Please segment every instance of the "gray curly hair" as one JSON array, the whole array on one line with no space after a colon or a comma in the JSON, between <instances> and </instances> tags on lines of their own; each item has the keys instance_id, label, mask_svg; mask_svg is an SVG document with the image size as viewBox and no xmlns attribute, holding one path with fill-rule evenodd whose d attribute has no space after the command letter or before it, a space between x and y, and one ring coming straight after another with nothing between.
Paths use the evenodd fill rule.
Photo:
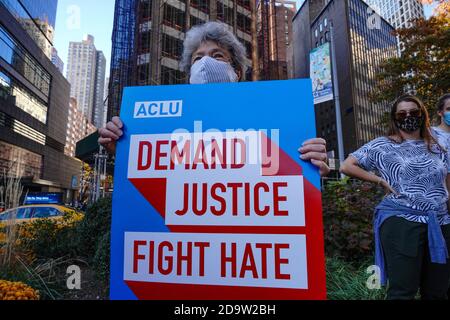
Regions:
<instances>
[{"instance_id":1,"label":"gray curly hair","mask_svg":"<svg viewBox=\"0 0 450 320\"><path fill-rule=\"evenodd\" d=\"M183 46L184 46L182 57L180 64L181 69L188 74L190 73L192 56L202 43L208 41L212 41L221 47L228 50L231 54L233 66L241 69L243 76L245 75L246 69L245 60L246 54L246 50L244 46L228 28L226 24L218 22L206 22L206 23L192 27L186 34Z\"/></svg>"}]
</instances>

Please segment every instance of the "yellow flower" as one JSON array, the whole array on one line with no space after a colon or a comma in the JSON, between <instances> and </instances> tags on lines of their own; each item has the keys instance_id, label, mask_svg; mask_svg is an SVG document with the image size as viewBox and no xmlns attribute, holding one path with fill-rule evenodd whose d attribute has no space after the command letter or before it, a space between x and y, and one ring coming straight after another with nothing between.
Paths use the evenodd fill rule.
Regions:
<instances>
[{"instance_id":1,"label":"yellow flower","mask_svg":"<svg viewBox=\"0 0 450 320\"><path fill-rule=\"evenodd\" d=\"M4 280L0 280L0 300L40 300L39 291L34 289L27 285L21 282L13 282Z\"/></svg>"}]
</instances>

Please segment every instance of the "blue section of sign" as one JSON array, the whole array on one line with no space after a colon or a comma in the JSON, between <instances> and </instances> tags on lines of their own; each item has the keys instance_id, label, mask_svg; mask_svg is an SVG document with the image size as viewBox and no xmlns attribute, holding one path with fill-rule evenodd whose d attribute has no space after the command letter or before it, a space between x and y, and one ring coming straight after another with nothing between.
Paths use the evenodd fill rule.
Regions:
<instances>
[{"instance_id":1,"label":"blue section of sign","mask_svg":"<svg viewBox=\"0 0 450 320\"><path fill-rule=\"evenodd\" d=\"M320 180L317 168L308 162L300 160L298 150L304 140L316 137L314 110L311 81L306 78L296 80L252 82L238 83L137 87L125 88L123 98L120 116L124 124L124 134L117 145L113 202L112 236L111 241L111 299L137 299L123 281L124 233L128 231L145 232L168 232L164 220L128 180L127 176L130 136L136 134L158 134L171 133L179 128L190 132L217 129L221 131L242 129L243 130L266 130L269 137L272 129L279 129L279 145L288 155L302 166L304 175L316 188L320 189ZM151 113L162 112L164 117L151 118L153 117L134 118L135 106L136 102L162 101L179 101L182 100L182 111L173 109L172 115L169 109L150 109ZM141 112L139 116L145 116L139 105L137 110Z\"/></svg>"}]
</instances>

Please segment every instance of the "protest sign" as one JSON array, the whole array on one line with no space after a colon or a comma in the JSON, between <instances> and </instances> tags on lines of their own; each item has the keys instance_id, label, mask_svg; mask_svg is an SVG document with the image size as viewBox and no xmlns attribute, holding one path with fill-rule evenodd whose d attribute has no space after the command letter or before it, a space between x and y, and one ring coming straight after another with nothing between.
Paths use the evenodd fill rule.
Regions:
<instances>
[{"instance_id":1,"label":"protest sign","mask_svg":"<svg viewBox=\"0 0 450 320\"><path fill-rule=\"evenodd\" d=\"M310 80L289 80L245 83L136 87L125 88L121 110L121 118L124 124L124 134L117 146L113 202L111 257L111 299L324 299L326 295L320 181L318 170L311 163L301 161L297 150L303 141L316 136L312 89Z\"/></svg>"}]
</instances>

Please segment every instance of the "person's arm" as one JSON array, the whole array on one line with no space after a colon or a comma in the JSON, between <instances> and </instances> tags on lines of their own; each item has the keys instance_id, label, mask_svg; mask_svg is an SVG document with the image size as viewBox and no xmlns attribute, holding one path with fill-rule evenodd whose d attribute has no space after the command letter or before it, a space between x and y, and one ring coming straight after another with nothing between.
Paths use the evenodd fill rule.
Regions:
<instances>
[{"instance_id":1,"label":"person's arm","mask_svg":"<svg viewBox=\"0 0 450 320\"><path fill-rule=\"evenodd\" d=\"M116 146L116 142L123 134L122 127L123 129L123 124L119 117L113 117L111 121L107 123L105 127L98 130L99 136L98 143L102 145L107 151L109 153L113 155L115 154Z\"/></svg>"},{"instance_id":2,"label":"person's arm","mask_svg":"<svg viewBox=\"0 0 450 320\"><path fill-rule=\"evenodd\" d=\"M397 194L397 192L388 184L386 180L374 174L367 171L360 167L356 158L351 155L340 165L340 172L348 176L360 179L365 181L370 182L376 183L380 185L385 189L387 193L392 193Z\"/></svg>"}]
</instances>

